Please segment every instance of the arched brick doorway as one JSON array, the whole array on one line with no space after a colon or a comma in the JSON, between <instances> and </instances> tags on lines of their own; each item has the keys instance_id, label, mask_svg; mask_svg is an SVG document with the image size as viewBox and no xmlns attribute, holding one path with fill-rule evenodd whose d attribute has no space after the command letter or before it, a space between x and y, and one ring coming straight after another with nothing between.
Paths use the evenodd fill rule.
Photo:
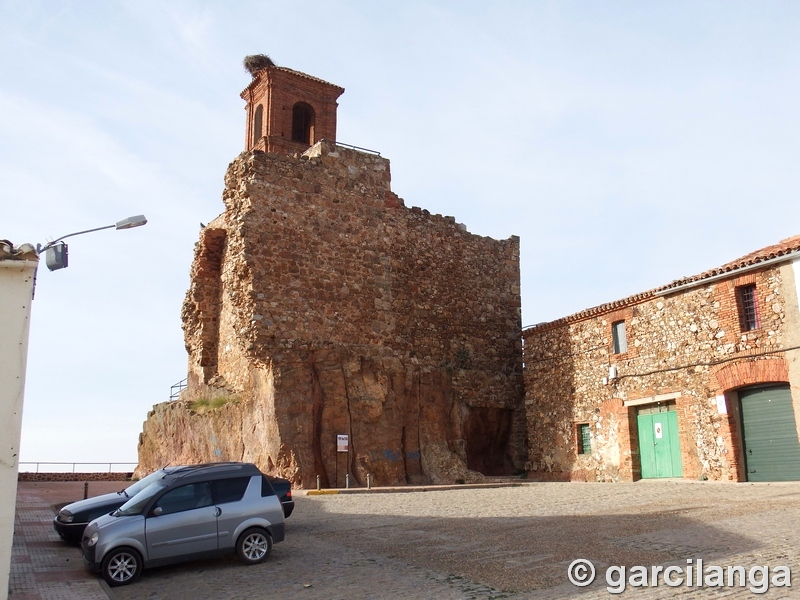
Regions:
<instances>
[{"instance_id":1,"label":"arched brick doorway","mask_svg":"<svg viewBox=\"0 0 800 600\"><path fill-rule=\"evenodd\" d=\"M800 446L798 438L796 413L789 385L788 365L782 356L768 356L741 360L720 366L713 374L728 414L726 426L720 428L719 433L726 442L731 463L736 469L738 481L767 481L800 479L800 470L795 469L794 462L800 463Z\"/></svg>"}]
</instances>

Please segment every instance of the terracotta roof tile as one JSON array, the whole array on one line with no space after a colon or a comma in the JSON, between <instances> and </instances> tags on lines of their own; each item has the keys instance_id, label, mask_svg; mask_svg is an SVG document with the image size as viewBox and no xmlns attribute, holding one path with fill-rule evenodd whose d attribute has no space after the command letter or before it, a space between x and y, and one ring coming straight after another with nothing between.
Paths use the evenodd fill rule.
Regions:
<instances>
[{"instance_id":1,"label":"terracotta roof tile","mask_svg":"<svg viewBox=\"0 0 800 600\"><path fill-rule=\"evenodd\" d=\"M321 79L298 71L284 67L274 67L279 70L294 74L305 78L314 81L319 82L338 89L342 90L344 93L344 88Z\"/></svg>"},{"instance_id":2,"label":"terracotta roof tile","mask_svg":"<svg viewBox=\"0 0 800 600\"><path fill-rule=\"evenodd\" d=\"M342 87L313 76L291 69L286 67L272 66L261 70L276 70L281 71L299 76L309 80L318 82L340 90L340 94L346 91ZM243 96L247 90L257 82L258 78L257 74L250 83L241 93Z\"/></svg>"},{"instance_id":3,"label":"terracotta roof tile","mask_svg":"<svg viewBox=\"0 0 800 600\"><path fill-rule=\"evenodd\" d=\"M31 244L26 243L15 247L10 241L0 239L0 260L38 260L38 254L35 247Z\"/></svg>"},{"instance_id":4,"label":"terracotta roof tile","mask_svg":"<svg viewBox=\"0 0 800 600\"><path fill-rule=\"evenodd\" d=\"M666 285L615 301L596 306L550 322L542 323L526 329L549 329L567 323L580 321L595 316L610 312L624 307L633 305L654 297L658 294L692 283L734 272L759 263L800 251L800 235L796 235L775 244L750 253L742 257L718 267L704 272L697 275L676 280Z\"/></svg>"}]
</instances>

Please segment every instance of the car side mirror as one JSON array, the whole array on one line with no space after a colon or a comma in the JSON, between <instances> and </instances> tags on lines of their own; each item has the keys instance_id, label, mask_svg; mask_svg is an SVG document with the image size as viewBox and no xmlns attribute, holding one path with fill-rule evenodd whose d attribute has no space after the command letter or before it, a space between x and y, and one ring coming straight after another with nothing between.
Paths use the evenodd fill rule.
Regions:
<instances>
[{"instance_id":1,"label":"car side mirror","mask_svg":"<svg viewBox=\"0 0 800 600\"><path fill-rule=\"evenodd\" d=\"M158 506L152 511L152 515L155 516L160 516L163 512L163 508L159 506Z\"/></svg>"}]
</instances>

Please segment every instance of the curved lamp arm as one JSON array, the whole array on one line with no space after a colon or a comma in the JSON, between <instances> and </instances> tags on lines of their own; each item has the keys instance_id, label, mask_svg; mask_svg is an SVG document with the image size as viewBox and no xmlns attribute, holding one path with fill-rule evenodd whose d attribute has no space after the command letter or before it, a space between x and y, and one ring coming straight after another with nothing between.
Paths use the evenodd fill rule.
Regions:
<instances>
[{"instance_id":1,"label":"curved lamp arm","mask_svg":"<svg viewBox=\"0 0 800 600\"><path fill-rule=\"evenodd\" d=\"M40 252L49 248L64 239L82 234L113 228L119 230L124 229L128 229L144 225L148 222L144 215L136 215L119 221L115 224L68 234L55 239L39 249Z\"/></svg>"},{"instance_id":2,"label":"curved lamp arm","mask_svg":"<svg viewBox=\"0 0 800 600\"><path fill-rule=\"evenodd\" d=\"M112 228L119 229L128 229L141 226L147 223L147 219L142 215L137 215L121 220L115 224L72 233L62 236L50 242L43 246L37 244L37 253L46 252L46 262L47 266L51 271L66 268L68 264L67 245L61 241L69 237Z\"/></svg>"}]
</instances>

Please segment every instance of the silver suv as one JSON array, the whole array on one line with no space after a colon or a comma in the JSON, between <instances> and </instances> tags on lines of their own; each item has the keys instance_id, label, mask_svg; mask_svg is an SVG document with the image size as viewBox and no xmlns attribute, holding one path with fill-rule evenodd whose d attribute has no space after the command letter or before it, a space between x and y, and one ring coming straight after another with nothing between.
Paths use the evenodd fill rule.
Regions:
<instances>
[{"instance_id":1,"label":"silver suv","mask_svg":"<svg viewBox=\"0 0 800 600\"><path fill-rule=\"evenodd\" d=\"M258 564L268 557L273 544L284 540L284 516L281 503L267 478L251 463L210 463L177 468L150 484L115 511L94 520L85 529L82 539L83 558L91 571L100 572L110 587L132 583L140 574L143 568L235 552L245 564Z\"/></svg>"}]
</instances>

